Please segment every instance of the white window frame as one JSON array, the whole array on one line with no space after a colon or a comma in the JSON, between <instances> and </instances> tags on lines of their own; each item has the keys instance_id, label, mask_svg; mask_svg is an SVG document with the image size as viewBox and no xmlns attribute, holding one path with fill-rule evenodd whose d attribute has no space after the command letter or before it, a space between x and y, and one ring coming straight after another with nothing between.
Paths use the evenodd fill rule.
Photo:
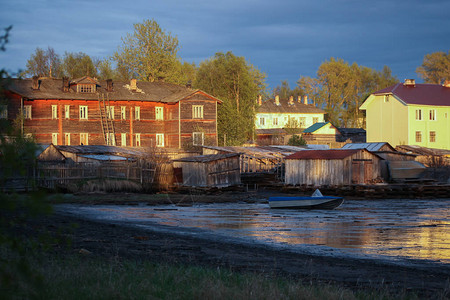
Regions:
<instances>
[{"instance_id":1,"label":"white window frame","mask_svg":"<svg viewBox=\"0 0 450 300\"><path fill-rule=\"evenodd\" d=\"M156 147L164 147L164 134L160 133L161 134L156 134Z\"/></svg>"},{"instance_id":2,"label":"white window frame","mask_svg":"<svg viewBox=\"0 0 450 300\"><path fill-rule=\"evenodd\" d=\"M107 145L117 146L116 145L115 137L114 133L110 133L112 132L106 134L108 135L106 135L107 141Z\"/></svg>"},{"instance_id":3,"label":"white window frame","mask_svg":"<svg viewBox=\"0 0 450 300\"><path fill-rule=\"evenodd\" d=\"M265 126L265 118L264 117L260 117L259 120L260 126Z\"/></svg>"},{"instance_id":4,"label":"white window frame","mask_svg":"<svg viewBox=\"0 0 450 300\"><path fill-rule=\"evenodd\" d=\"M155 107L155 120L164 120L164 107Z\"/></svg>"},{"instance_id":5,"label":"white window frame","mask_svg":"<svg viewBox=\"0 0 450 300\"><path fill-rule=\"evenodd\" d=\"M121 106L121 120L126 120L126 106Z\"/></svg>"},{"instance_id":6,"label":"white window frame","mask_svg":"<svg viewBox=\"0 0 450 300\"><path fill-rule=\"evenodd\" d=\"M58 119L58 105L51 105L52 111L52 119Z\"/></svg>"},{"instance_id":7,"label":"white window frame","mask_svg":"<svg viewBox=\"0 0 450 300\"><path fill-rule=\"evenodd\" d=\"M437 135L436 131L430 131L429 134L429 142L431 143L435 143L436 141Z\"/></svg>"},{"instance_id":8,"label":"white window frame","mask_svg":"<svg viewBox=\"0 0 450 300\"><path fill-rule=\"evenodd\" d=\"M88 106L86 105L80 105L79 108L79 119L82 120L88 120Z\"/></svg>"},{"instance_id":9,"label":"white window frame","mask_svg":"<svg viewBox=\"0 0 450 300\"><path fill-rule=\"evenodd\" d=\"M135 106L135 120L139 120L141 119L140 112L140 106Z\"/></svg>"},{"instance_id":10,"label":"white window frame","mask_svg":"<svg viewBox=\"0 0 450 300\"><path fill-rule=\"evenodd\" d=\"M115 106L106 106L107 112L107 116L109 119L113 119L115 118L114 107Z\"/></svg>"},{"instance_id":11,"label":"white window frame","mask_svg":"<svg viewBox=\"0 0 450 300\"><path fill-rule=\"evenodd\" d=\"M140 133L136 133L135 136L135 143L136 147L140 147L141 145L141 135Z\"/></svg>"},{"instance_id":12,"label":"white window frame","mask_svg":"<svg viewBox=\"0 0 450 300\"><path fill-rule=\"evenodd\" d=\"M418 143L422 143L422 138L423 140L422 133L421 131L416 131L415 134L415 142Z\"/></svg>"},{"instance_id":13,"label":"white window frame","mask_svg":"<svg viewBox=\"0 0 450 300\"><path fill-rule=\"evenodd\" d=\"M202 119L204 118L203 109L203 105L193 105L192 108L192 118L195 119Z\"/></svg>"},{"instance_id":14,"label":"white window frame","mask_svg":"<svg viewBox=\"0 0 450 300\"><path fill-rule=\"evenodd\" d=\"M299 126L300 128L304 128L306 125L306 117L299 117Z\"/></svg>"},{"instance_id":15,"label":"white window frame","mask_svg":"<svg viewBox=\"0 0 450 300\"><path fill-rule=\"evenodd\" d=\"M436 109L430 109L429 114L429 120L432 121L436 121L436 115L437 117L436 113Z\"/></svg>"},{"instance_id":16,"label":"white window frame","mask_svg":"<svg viewBox=\"0 0 450 300\"><path fill-rule=\"evenodd\" d=\"M8 111L7 107L8 109L7 105L0 105L0 119L7 119L8 115Z\"/></svg>"},{"instance_id":17,"label":"white window frame","mask_svg":"<svg viewBox=\"0 0 450 300\"><path fill-rule=\"evenodd\" d=\"M58 145L58 133L52 133L52 144L54 145Z\"/></svg>"},{"instance_id":18,"label":"white window frame","mask_svg":"<svg viewBox=\"0 0 450 300\"><path fill-rule=\"evenodd\" d=\"M422 110L420 109L416 109L415 112L415 120L420 121L422 120Z\"/></svg>"},{"instance_id":19,"label":"white window frame","mask_svg":"<svg viewBox=\"0 0 450 300\"><path fill-rule=\"evenodd\" d=\"M23 108L23 115L24 119L32 119L32 105L24 105Z\"/></svg>"},{"instance_id":20,"label":"white window frame","mask_svg":"<svg viewBox=\"0 0 450 300\"><path fill-rule=\"evenodd\" d=\"M273 120L273 124L274 126L278 126L278 117L274 117Z\"/></svg>"},{"instance_id":21,"label":"white window frame","mask_svg":"<svg viewBox=\"0 0 450 300\"><path fill-rule=\"evenodd\" d=\"M90 144L89 143L89 134L87 133L80 133L80 146L81 144L86 145Z\"/></svg>"},{"instance_id":22,"label":"white window frame","mask_svg":"<svg viewBox=\"0 0 450 300\"><path fill-rule=\"evenodd\" d=\"M126 137L126 133L121 133L121 146L126 146L127 144L126 139L127 141Z\"/></svg>"},{"instance_id":23,"label":"white window frame","mask_svg":"<svg viewBox=\"0 0 450 300\"><path fill-rule=\"evenodd\" d=\"M94 84L78 84L77 87L77 92L82 93L95 93L96 91L96 85Z\"/></svg>"},{"instance_id":24,"label":"white window frame","mask_svg":"<svg viewBox=\"0 0 450 300\"><path fill-rule=\"evenodd\" d=\"M71 140L70 133L65 133L65 145L71 145Z\"/></svg>"},{"instance_id":25,"label":"white window frame","mask_svg":"<svg viewBox=\"0 0 450 300\"><path fill-rule=\"evenodd\" d=\"M70 119L70 105L65 105L65 119Z\"/></svg>"},{"instance_id":26,"label":"white window frame","mask_svg":"<svg viewBox=\"0 0 450 300\"><path fill-rule=\"evenodd\" d=\"M196 146L200 146L204 145L204 132L194 132L192 133L193 145ZM200 143L195 142L198 141L199 137L196 136L200 135L200 141L201 139Z\"/></svg>"}]
</instances>

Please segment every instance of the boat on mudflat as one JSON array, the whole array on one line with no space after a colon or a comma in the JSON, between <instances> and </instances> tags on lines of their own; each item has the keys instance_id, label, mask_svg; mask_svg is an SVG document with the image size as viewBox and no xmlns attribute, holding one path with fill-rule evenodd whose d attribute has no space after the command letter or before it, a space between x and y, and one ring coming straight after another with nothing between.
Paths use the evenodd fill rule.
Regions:
<instances>
[{"instance_id":1,"label":"boat on mudflat","mask_svg":"<svg viewBox=\"0 0 450 300\"><path fill-rule=\"evenodd\" d=\"M270 208L288 209L333 209L339 207L344 201L343 197L327 196L323 196L317 189L312 196L281 196L269 197L269 204Z\"/></svg>"}]
</instances>

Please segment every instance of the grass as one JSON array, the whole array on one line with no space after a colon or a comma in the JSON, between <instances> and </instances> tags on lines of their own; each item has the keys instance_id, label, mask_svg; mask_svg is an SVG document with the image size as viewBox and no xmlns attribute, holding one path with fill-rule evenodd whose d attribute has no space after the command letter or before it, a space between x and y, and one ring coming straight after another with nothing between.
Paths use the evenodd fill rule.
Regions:
<instances>
[{"instance_id":1,"label":"grass","mask_svg":"<svg viewBox=\"0 0 450 300\"><path fill-rule=\"evenodd\" d=\"M105 299L306 299L310 300L319 299L417 299L415 295L392 296L386 291L354 291L341 287L328 284L312 284L282 277L269 277L262 274L253 274L234 272L226 269L179 265L157 264L145 261L126 260L116 257L108 258L101 258L77 253L53 254L39 250L30 252L26 257L33 274L41 274L37 284L31 285L22 278L16 283L21 289L7 292L4 287L0 298L11 299Z\"/></svg>"}]
</instances>

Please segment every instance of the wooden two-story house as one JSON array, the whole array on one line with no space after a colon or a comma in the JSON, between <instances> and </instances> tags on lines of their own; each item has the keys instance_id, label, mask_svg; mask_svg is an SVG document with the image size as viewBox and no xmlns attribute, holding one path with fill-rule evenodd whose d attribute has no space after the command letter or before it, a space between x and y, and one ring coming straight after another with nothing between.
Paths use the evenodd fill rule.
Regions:
<instances>
[{"instance_id":1,"label":"wooden two-story house","mask_svg":"<svg viewBox=\"0 0 450 300\"><path fill-rule=\"evenodd\" d=\"M217 145L217 105L222 101L200 90L163 82L140 82L133 80L125 82L102 81L86 76L75 80L49 78L13 79L6 87L6 103L2 104L2 117L20 124L23 134L32 137L39 143L61 145L107 145L149 147L181 148L187 145Z\"/></svg>"},{"instance_id":2,"label":"wooden two-story house","mask_svg":"<svg viewBox=\"0 0 450 300\"><path fill-rule=\"evenodd\" d=\"M440 149L450 149L450 82L448 81L442 85L432 84L416 84L415 80L409 79L403 83L399 83L371 94L362 105L360 109L366 111L366 120L367 142L389 142L392 146L405 145L416 145L424 147Z\"/></svg>"}]
</instances>

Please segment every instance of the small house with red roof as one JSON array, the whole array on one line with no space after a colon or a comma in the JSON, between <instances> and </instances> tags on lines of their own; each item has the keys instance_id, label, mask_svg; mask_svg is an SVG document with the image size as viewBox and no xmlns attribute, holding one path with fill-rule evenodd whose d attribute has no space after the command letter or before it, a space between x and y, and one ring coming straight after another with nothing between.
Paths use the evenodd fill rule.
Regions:
<instances>
[{"instance_id":1,"label":"small house with red roof","mask_svg":"<svg viewBox=\"0 0 450 300\"><path fill-rule=\"evenodd\" d=\"M416 145L424 147L450 150L450 81L446 81L443 85L431 84L416 84L414 79L408 79L403 83L399 83L371 94L365 101L359 109L366 111L366 120L367 142L389 142L392 146L405 145Z\"/></svg>"},{"instance_id":2,"label":"small house with red roof","mask_svg":"<svg viewBox=\"0 0 450 300\"><path fill-rule=\"evenodd\" d=\"M334 149L330 150L308 150L300 151L285 157L285 183L293 185L308 185L321 186L338 185L367 184L372 182L381 178L381 162L383 159L379 156L364 149Z\"/></svg>"}]
</instances>

